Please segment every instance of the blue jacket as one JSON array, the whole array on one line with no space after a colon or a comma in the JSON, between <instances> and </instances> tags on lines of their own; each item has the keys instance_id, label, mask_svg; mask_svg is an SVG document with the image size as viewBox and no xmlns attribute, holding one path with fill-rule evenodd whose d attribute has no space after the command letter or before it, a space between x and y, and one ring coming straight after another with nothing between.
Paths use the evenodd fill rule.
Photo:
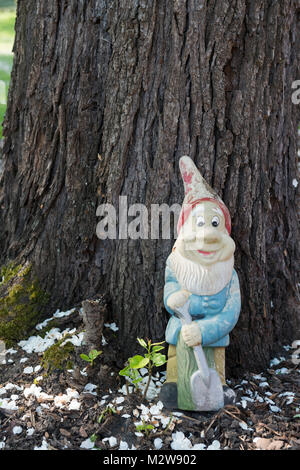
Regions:
<instances>
[{"instance_id":1,"label":"blue jacket","mask_svg":"<svg viewBox=\"0 0 300 470\"><path fill-rule=\"evenodd\" d=\"M225 347L229 345L229 334L236 324L240 315L241 302L239 282L237 274L233 269L233 274L229 283L218 294L204 296L191 294L190 301L189 312L191 316L198 315L204 316L203 318L196 320L201 332L203 346L218 347ZM164 300L165 307L171 315L166 331L166 340L169 344L176 345L179 333L181 329L181 320L174 316L174 312L167 306L168 297L172 294L181 289L181 287L171 269L167 260L165 275Z\"/></svg>"}]
</instances>

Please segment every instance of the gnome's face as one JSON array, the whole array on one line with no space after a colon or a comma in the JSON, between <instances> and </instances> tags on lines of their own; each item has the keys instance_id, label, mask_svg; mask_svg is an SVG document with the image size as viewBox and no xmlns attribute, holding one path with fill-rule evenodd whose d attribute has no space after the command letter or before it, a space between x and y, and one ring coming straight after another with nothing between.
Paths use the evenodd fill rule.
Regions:
<instances>
[{"instance_id":1,"label":"gnome's face","mask_svg":"<svg viewBox=\"0 0 300 470\"><path fill-rule=\"evenodd\" d=\"M227 230L224 215L218 204L211 201L202 201L191 211L181 230L175 245L180 254L186 258L198 264L208 266L218 262L225 261L231 258L235 250L235 244Z\"/></svg>"}]
</instances>

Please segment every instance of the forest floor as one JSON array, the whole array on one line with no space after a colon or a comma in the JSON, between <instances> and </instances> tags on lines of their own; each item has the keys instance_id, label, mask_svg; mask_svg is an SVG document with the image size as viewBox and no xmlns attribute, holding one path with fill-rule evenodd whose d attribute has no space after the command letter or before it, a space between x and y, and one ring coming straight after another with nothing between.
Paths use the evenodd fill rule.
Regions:
<instances>
[{"instance_id":1,"label":"forest floor","mask_svg":"<svg viewBox=\"0 0 300 470\"><path fill-rule=\"evenodd\" d=\"M83 344L84 333L80 308L65 312L56 312L52 319L57 325L47 329L47 321L37 326L35 335L21 342L15 347L0 353L0 450L83 450L87 449L116 450L216 450L220 449L247 450L289 450L300 449L300 370L295 350L286 345L275 359L271 360L270 367L258 374L248 372L241 379L228 382L238 395L236 405L227 406L216 413L196 413L166 410L159 399L159 391L165 379L165 372L155 371L148 392L147 399L142 400L142 393L148 378L146 369L141 369L140 391L135 392L131 386L129 396L119 371L125 366L119 359L120 355L117 337L117 327L114 323L105 325L102 340L102 353L91 367L80 357L80 353L88 353ZM59 350L68 343L72 350L65 358L65 368L45 371L53 363L43 363L44 353L54 344L59 344Z\"/></svg>"}]
</instances>

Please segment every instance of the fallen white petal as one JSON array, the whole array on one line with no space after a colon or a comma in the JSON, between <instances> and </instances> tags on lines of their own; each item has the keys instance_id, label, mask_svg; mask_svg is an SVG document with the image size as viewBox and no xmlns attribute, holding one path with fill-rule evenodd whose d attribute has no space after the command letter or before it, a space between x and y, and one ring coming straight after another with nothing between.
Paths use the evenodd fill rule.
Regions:
<instances>
[{"instance_id":1,"label":"fallen white petal","mask_svg":"<svg viewBox=\"0 0 300 470\"><path fill-rule=\"evenodd\" d=\"M115 332L119 330L119 329L116 325L116 323L110 323L112 324L105 323L104 326L111 329L111 330Z\"/></svg>"},{"instance_id":2,"label":"fallen white petal","mask_svg":"<svg viewBox=\"0 0 300 470\"><path fill-rule=\"evenodd\" d=\"M263 388L268 387L269 387L269 386L268 382L263 382L259 383L259 386Z\"/></svg>"},{"instance_id":3,"label":"fallen white petal","mask_svg":"<svg viewBox=\"0 0 300 470\"><path fill-rule=\"evenodd\" d=\"M276 413L281 411L282 410L278 407L273 405L270 405L270 409L271 411Z\"/></svg>"},{"instance_id":4,"label":"fallen white petal","mask_svg":"<svg viewBox=\"0 0 300 470\"><path fill-rule=\"evenodd\" d=\"M205 444L201 443L197 444L196 443L193 447L193 450L205 450L206 446Z\"/></svg>"},{"instance_id":5,"label":"fallen white petal","mask_svg":"<svg viewBox=\"0 0 300 470\"><path fill-rule=\"evenodd\" d=\"M48 444L46 440L45 439L44 437L42 443L41 447L39 447L35 446L34 449L35 450L39 450L37 451L44 450L48 450Z\"/></svg>"},{"instance_id":6,"label":"fallen white petal","mask_svg":"<svg viewBox=\"0 0 300 470\"><path fill-rule=\"evenodd\" d=\"M97 389L97 385L91 384L93 383L88 383L84 388L84 392L92 393L92 394L96 395L96 392L93 391Z\"/></svg>"},{"instance_id":7,"label":"fallen white petal","mask_svg":"<svg viewBox=\"0 0 300 470\"><path fill-rule=\"evenodd\" d=\"M81 403L77 401L79 400L73 399L70 403L68 409L71 410L79 410L81 405Z\"/></svg>"},{"instance_id":8,"label":"fallen white petal","mask_svg":"<svg viewBox=\"0 0 300 470\"><path fill-rule=\"evenodd\" d=\"M112 447L116 446L117 442L117 439L114 437L112 436L108 438L105 438L101 441L104 442L108 441L110 446L111 447Z\"/></svg>"},{"instance_id":9,"label":"fallen white petal","mask_svg":"<svg viewBox=\"0 0 300 470\"><path fill-rule=\"evenodd\" d=\"M123 441L120 441L119 450L128 450L128 446L127 442Z\"/></svg>"},{"instance_id":10,"label":"fallen white petal","mask_svg":"<svg viewBox=\"0 0 300 470\"><path fill-rule=\"evenodd\" d=\"M220 442L218 440L214 440L211 445L207 447L207 450L220 450Z\"/></svg>"},{"instance_id":11,"label":"fallen white petal","mask_svg":"<svg viewBox=\"0 0 300 470\"><path fill-rule=\"evenodd\" d=\"M87 449L92 449L94 446L94 442L92 442L90 438L89 438L85 440L81 443L80 448Z\"/></svg>"},{"instance_id":12,"label":"fallen white petal","mask_svg":"<svg viewBox=\"0 0 300 470\"><path fill-rule=\"evenodd\" d=\"M154 441L154 443L155 449L160 450L162 448L163 444L163 442L161 438L156 438Z\"/></svg>"},{"instance_id":13,"label":"fallen white petal","mask_svg":"<svg viewBox=\"0 0 300 470\"><path fill-rule=\"evenodd\" d=\"M156 415L160 414L160 410L158 406L157 405L153 405L152 407L151 405L150 412L152 415Z\"/></svg>"},{"instance_id":14,"label":"fallen white petal","mask_svg":"<svg viewBox=\"0 0 300 470\"><path fill-rule=\"evenodd\" d=\"M16 354L17 352L17 350L11 348L11 349L6 350L6 354Z\"/></svg>"},{"instance_id":15,"label":"fallen white petal","mask_svg":"<svg viewBox=\"0 0 300 470\"><path fill-rule=\"evenodd\" d=\"M21 434L23 430L22 427L18 426L15 426L12 431L14 435L15 433L15 435L17 434Z\"/></svg>"},{"instance_id":16,"label":"fallen white petal","mask_svg":"<svg viewBox=\"0 0 300 470\"><path fill-rule=\"evenodd\" d=\"M116 404L120 404L124 402L125 398L123 397L119 397L115 400Z\"/></svg>"},{"instance_id":17,"label":"fallen white petal","mask_svg":"<svg viewBox=\"0 0 300 470\"><path fill-rule=\"evenodd\" d=\"M243 430L247 430L248 428L247 424L243 422L239 422L239 425Z\"/></svg>"},{"instance_id":18,"label":"fallen white petal","mask_svg":"<svg viewBox=\"0 0 300 470\"><path fill-rule=\"evenodd\" d=\"M286 368L285 367L280 369L275 370L275 373L278 374L288 374L290 371Z\"/></svg>"},{"instance_id":19,"label":"fallen white petal","mask_svg":"<svg viewBox=\"0 0 300 470\"><path fill-rule=\"evenodd\" d=\"M18 406L17 406L15 401L14 400L4 399L5 400L1 400L0 404L0 408L11 410L13 411L18 410Z\"/></svg>"},{"instance_id":20,"label":"fallen white petal","mask_svg":"<svg viewBox=\"0 0 300 470\"><path fill-rule=\"evenodd\" d=\"M189 439L185 437L184 433L182 432L177 431L177 432L172 434L173 441L171 443L171 448L174 450L189 450L193 447L190 440Z\"/></svg>"}]
</instances>

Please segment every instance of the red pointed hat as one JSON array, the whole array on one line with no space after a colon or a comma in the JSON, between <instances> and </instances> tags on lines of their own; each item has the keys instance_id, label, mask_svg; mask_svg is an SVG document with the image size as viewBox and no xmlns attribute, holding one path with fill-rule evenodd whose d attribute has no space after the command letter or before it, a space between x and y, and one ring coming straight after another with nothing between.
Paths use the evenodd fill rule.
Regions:
<instances>
[{"instance_id":1,"label":"red pointed hat","mask_svg":"<svg viewBox=\"0 0 300 470\"><path fill-rule=\"evenodd\" d=\"M192 210L198 205L205 201L210 201L216 204L221 209L225 219L225 226L229 235L231 232L231 218L228 209L222 200L218 195L207 183L202 176L191 158L187 156L182 156L179 162L179 165L184 184L185 196L182 207L177 226L177 232L178 236L183 225L187 220Z\"/></svg>"}]
</instances>

